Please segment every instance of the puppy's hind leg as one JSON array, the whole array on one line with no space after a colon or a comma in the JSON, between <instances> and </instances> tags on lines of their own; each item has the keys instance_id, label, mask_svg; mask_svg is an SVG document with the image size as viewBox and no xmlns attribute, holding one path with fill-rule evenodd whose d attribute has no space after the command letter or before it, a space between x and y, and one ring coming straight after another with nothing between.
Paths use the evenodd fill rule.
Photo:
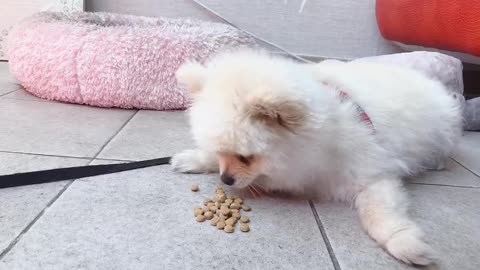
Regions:
<instances>
[{"instance_id":1,"label":"puppy's hind leg","mask_svg":"<svg viewBox=\"0 0 480 270\"><path fill-rule=\"evenodd\" d=\"M407 264L424 265L430 264L434 258L433 251L430 246L422 240L422 231L414 222L410 220L407 214L407 198L400 179L383 179L368 186L357 195L355 202L361 222L364 228L373 239L377 242L390 254L397 259Z\"/></svg>"},{"instance_id":2,"label":"puppy's hind leg","mask_svg":"<svg viewBox=\"0 0 480 270\"><path fill-rule=\"evenodd\" d=\"M200 150L201 149L194 149L192 150L186 150L179 153L173 156L170 162L172 167L174 171L185 173L213 173L219 171L219 167L217 159L215 154Z\"/></svg>"}]
</instances>

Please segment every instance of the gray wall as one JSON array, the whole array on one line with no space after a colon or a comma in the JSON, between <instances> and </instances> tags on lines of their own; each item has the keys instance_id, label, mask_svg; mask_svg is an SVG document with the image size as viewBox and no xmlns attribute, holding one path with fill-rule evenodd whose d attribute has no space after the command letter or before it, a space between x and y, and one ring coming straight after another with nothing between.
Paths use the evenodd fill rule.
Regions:
<instances>
[{"instance_id":1,"label":"gray wall","mask_svg":"<svg viewBox=\"0 0 480 270\"><path fill-rule=\"evenodd\" d=\"M241 27L261 37L277 44L295 53L303 55L349 59L360 57L398 52L400 49L380 36L375 18L375 0L307 0L302 13L299 12L302 0L200 0L207 5ZM85 0L86 11L102 11L149 16L190 17L216 21L217 19L191 1L192 0Z\"/></svg>"}]
</instances>

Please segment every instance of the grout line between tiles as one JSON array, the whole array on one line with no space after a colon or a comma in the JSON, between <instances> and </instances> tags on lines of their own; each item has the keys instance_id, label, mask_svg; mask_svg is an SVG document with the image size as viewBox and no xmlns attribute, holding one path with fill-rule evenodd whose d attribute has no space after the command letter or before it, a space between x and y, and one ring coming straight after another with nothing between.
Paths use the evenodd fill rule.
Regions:
<instances>
[{"instance_id":1,"label":"grout line between tiles","mask_svg":"<svg viewBox=\"0 0 480 270\"><path fill-rule=\"evenodd\" d=\"M11 97L5 96L4 99L14 100L21 101L31 101L35 102L52 103L58 103L62 104L61 102L53 100L42 99L38 98L41 100L33 99L23 98L15 97ZM64 103L67 104L69 103Z\"/></svg>"},{"instance_id":2,"label":"grout line between tiles","mask_svg":"<svg viewBox=\"0 0 480 270\"><path fill-rule=\"evenodd\" d=\"M21 89L22 88L20 88L3 94L0 94L0 98L3 97L7 98L5 96L17 91ZM8 97L7 99L9 99Z\"/></svg>"},{"instance_id":3,"label":"grout line between tiles","mask_svg":"<svg viewBox=\"0 0 480 270\"><path fill-rule=\"evenodd\" d=\"M130 121L138 114L139 110L137 110L114 134L104 143L98 152L94 155L93 160L97 158L107 145L123 130L125 126L127 126Z\"/></svg>"},{"instance_id":4,"label":"grout line between tiles","mask_svg":"<svg viewBox=\"0 0 480 270\"><path fill-rule=\"evenodd\" d=\"M28 152L24 152L10 151L0 150L0 153L18 154L29 155L41 156L50 157L70 158L73 159L85 159L89 160L93 157L89 157L71 156L63 155L45 154Z\"/></svg>"},{"instance_id":5,"label":"grout line between tiles","mask_svg":"<svg viewBox=\"0 0 480 270\"><path fill-rule=\"evenodd\" d=\"M473 171L467 167L465 166L461 163L455 159L451 157L449 158L465 169L474 175L480 180L480 175Z\"/></svg>"},{"instance_id":6,"label":"grout line between tiles","mask_svg":"<svg viewBox=\"0 0 480 270\"><path fill-rule=\"evenodd\" d=\"M332 263L335 270L341 270L341 268L336 257L332 246L331 245L324 227L317 212L313 203L310 199L308 202L310 206L318 227L322 236L323 239Z\"/></svg>"},{"instance_id":7,"label":"grout line between tiles","mask_svg":"<svg viewBox=\"0 0 480 270\"><path fill-rule=\"evenodd\" d=\"M42 217L45 212L68 188L73 182L75 180L70 180L62 189L59 193L56 194L42 210L20 233L20 234L16 236L14 240L9 244L7 248L0 253L0 261L7 255L14 246L18 243L25 233L27 233L32 226Z\"/></svg>"},{"instance_id":8,"label":"grout line between tiles","mask_svg":"<svg viewBox=\"0 0 480 270\"><path fill-rule=\"evenodd\" d=\"M61 191L56 194L42 210L20 233L8 246L7 248L0 253L0 261L6 256L21 239L38 220L44 215L45 211L57 201L70 186L74 183L75 179L69 180L67 184L63 187ZM107 145L112 140L116 137L119 133L133 118L139 111L137 110L111 137L101 148L94 157L90 158L88 165L90 165Z\"/></svg>"},{"instance_id":9,"label":"grout line between tiles","mask_svg":"<svg viewBox=\"0 0 480 270\"><path fill-rule=\"evenodd\" d=\"M106 161L111 161L126 162L135 162L139 160L120 159L116 159L102 158L101 158L95 158L95 160Z\"/></svg>"},{"instance_id":10,"label":"grout line between tiles","mask_svg":"<svg viewBox=\"0 0 480 270\"><path fill-rule=\"evenodd\" d=\"M69 156L63 155L45 154L26 152L8 151L0 150L0 153L16 154L23 155L41 156L48 157L68 158L69 159L83 159L91 161L92 157ZM128 162L134 162L139 160L121 159L120 159L100 158L94 158L97 160L111 161Z\"/></svg>"},{"instance_id":11,"label":"grout line between tiles","mask_svg":"<svg viewBox=\"0 0 480 270\"><path fill-rule=\"evenodd\" d=\"M477 189L479 189L480 187L478 186L473 186L459 185L441 184L426 183L414 182L409 182L406 184L417 185L435 186L444 187L462 188Z\"/></svg>"}]
</instances>

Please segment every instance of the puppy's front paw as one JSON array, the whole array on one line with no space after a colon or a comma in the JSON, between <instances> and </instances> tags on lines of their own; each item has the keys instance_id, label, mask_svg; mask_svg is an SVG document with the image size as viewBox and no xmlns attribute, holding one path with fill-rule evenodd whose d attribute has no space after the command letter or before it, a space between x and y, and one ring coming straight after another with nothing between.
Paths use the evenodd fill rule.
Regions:
<instances>
[{"instance_id":1,"label":"puppy's front paw","mask_svg":"<svg viewBox=\"0 0 480 270\"><path fill-rule=\"evenodd\" d=\"M431 247L426 243L422 240L418 232L414 229L405 229L407 230L400 231L396 233L389 239L385 245L386 250L394 257L399 260L403 262L408 264L421 265L427 265L433 262L436 258L435 253Z\"/></svg>"},{"instance_id":2,"label":"puppy's front paw","mask_svg":"<svg viewBox=\"0 0 480 270\"><path fill-rule=\"evenodd\" d=\"M175 171L183 173L207 173L211 171L211 166L209 163L208 157L204 154L198 150L186 150L173 156L170 162L173 169Z\"/></svg>"}]
</instances>

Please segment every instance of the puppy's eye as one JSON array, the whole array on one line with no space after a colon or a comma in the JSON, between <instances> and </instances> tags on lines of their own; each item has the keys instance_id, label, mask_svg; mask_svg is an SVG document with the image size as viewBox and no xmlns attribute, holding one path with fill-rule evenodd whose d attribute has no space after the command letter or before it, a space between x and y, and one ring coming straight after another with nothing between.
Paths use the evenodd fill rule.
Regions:
<instances>
[{"instance_id":1,"label":"puppy's eye","mask_svg":"<svg viewBox=\"0 0 480 270\"><path fill-rule=\"evenodd\" d=\"M237 155L237 159L241 162L246 165L250 165L251 161L253 160L253 156L251 155L252 156L247 156Z\"/></svg>"}]
</instances>

